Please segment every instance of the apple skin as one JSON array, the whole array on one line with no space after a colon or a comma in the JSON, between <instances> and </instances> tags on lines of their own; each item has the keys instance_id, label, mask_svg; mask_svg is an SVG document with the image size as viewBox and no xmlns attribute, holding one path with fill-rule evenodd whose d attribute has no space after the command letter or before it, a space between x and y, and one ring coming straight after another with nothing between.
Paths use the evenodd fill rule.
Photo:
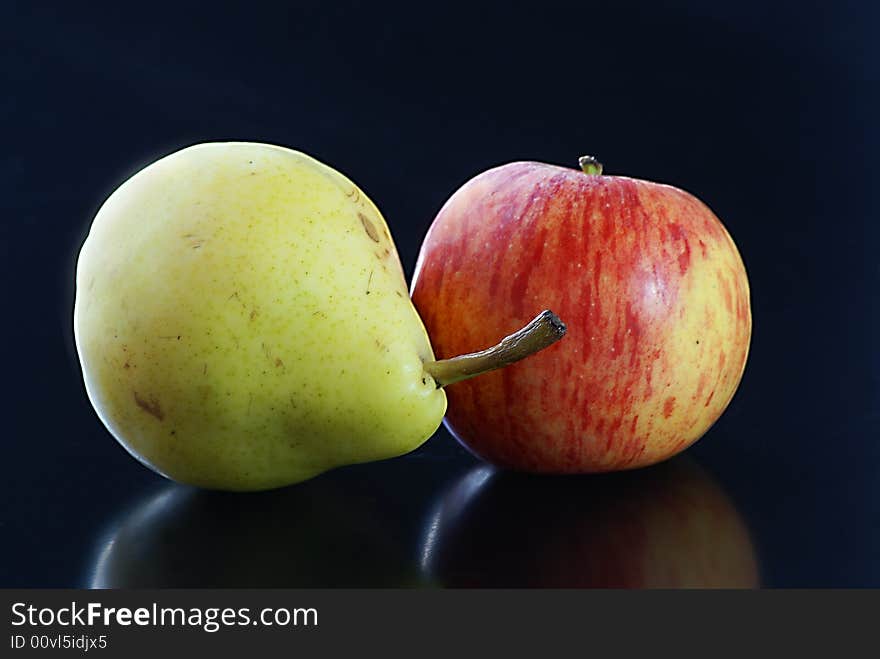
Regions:
<instances>
[{"instance_id":1,"label":"apple skin","mask_svg":"<svg viewBox=\"0 0 880 659\"><path fill-rule=\"evenodd\" d=\"M442 494L426 524L422 549L424 578L446 588L615 588L636 589L659 588L757 588L761 584L758 562L749 530L729 497L699 465L687 456L680 456L661 465L624 473L557 477L498 471L487 465L471 469Z\"/></svg>"},{"instance_id":2,"label":"apple skin","mask_svg":"<svg viewBox=\"0 0 880 659\"><path fill-rule=\"evenodd\" d=\"M700 200L676 187L624 177L598 175L536 162L515 162L486 171L460 187L440 210L423 243L411 288L412 299L425 324L438 360L491 345L549 307L568 325L564 340L513 366L447 387L446 426L466 448L493 464L531 472L558 473L602 472L642 467L672 457L699 439L722 414L739 386L749 350L751 323L748 277L735 244L717 217Z\"/></svg>"}]
</instances>

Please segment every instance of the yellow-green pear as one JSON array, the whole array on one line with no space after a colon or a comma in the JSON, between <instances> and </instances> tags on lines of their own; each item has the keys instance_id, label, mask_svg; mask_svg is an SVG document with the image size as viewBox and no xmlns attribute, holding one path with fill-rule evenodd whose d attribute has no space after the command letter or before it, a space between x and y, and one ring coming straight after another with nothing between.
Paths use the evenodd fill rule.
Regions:
<instances>
[{"instance_id":1,"label":"yellow-green pear","mask_svg":"<svg viewBox=\"0 0 880 659\"><path fill-rule=\"evenodd\" d=\"M444 361L436 362L424 327L411 302L397 252L381 212L351 180L307 155L281 147L255 143L209 143L189 147L156 161L122 184L99 209L79 256L74 315L75 338L88 395L100 418L117 440L142 463L173 480L208 488L232 490L268 489L301 481L333 467L402 455L416 448L438 428L447 406L441 385L465 375L443 375Z\"/></svg>"}]
</instances>

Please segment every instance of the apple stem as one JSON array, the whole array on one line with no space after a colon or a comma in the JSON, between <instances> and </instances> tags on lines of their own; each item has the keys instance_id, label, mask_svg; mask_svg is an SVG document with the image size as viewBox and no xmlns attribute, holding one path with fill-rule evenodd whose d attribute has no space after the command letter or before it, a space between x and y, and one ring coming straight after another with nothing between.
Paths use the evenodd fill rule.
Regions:
<instances>
[{"instance_id":1,"label":"apple stem","mask_svg":"<svg viewBox=\"0 0 880 659\"><path fill-rule=\"evenodd\" d=\"M566 334L566 326L555 313L546 309L521 329L503 339L496 345L488 349L447 359L425 362L424 370L435 380L438 388L507 366L552 345Z\"/></svg>"},{"instance_id":2,"label":"apple stem","mask_svg":"<svg viewBox=\"0 0 880 659\"><path fill-rule=\"evenodd\" d=\"M594 156L584 155L579 158L578 162L583 172L589 175L601 175L603 170L603 166Z\"/></svg>"}]
</instances>

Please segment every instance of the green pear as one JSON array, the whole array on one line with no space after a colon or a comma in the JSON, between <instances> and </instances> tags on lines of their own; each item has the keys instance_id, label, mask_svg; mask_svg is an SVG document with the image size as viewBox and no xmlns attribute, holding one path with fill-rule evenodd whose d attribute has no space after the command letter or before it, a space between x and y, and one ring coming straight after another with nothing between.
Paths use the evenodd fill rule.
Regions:
<instances>
[{"instance_id":1,"label":"green pear","mask_svg":"<svg viewBox=\"0 0 880 659\"><path fill-rule=\"evenodd\" d=\"M446 397L439 385L466 375L433 375L431 365L443 372L445 360L436 362L423 324L411 303L401 264L384 218L368 197L350 179L301 152L259 143L209 143L186 148L154 162L121 185L100 208L79 256L74 317L75 338L88 396L105 426L136 459L170 479L211 489L260 490L292 484L338 466L393 457L412 451L436 431L446 411Z\"/></svg>"}]
</instances>

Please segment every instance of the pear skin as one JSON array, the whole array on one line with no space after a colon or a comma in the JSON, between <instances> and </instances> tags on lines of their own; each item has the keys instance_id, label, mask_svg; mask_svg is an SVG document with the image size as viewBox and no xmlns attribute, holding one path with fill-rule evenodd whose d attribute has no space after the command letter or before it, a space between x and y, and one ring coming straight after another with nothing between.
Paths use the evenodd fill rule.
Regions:
<instances>
[{"instance_id":1,"label":"pear skin","mask_svg":"<svg viewBox=\"0 0 880 659\"><path fill-rule=\"evenodd\" d=\"M150 165L119 186L98 211L78 259L74 323L76 343L88 395L104 425L135 458L172 480L207 488L229 490L266 490L304 480L337 466L388 458L412 451L437 430L446 410L446 397L423 367L434 358L425 328L411 303L401 264L384 218L367 196L346 177L303 153L258 143L208 143L183 149Z\"/></svg>"}]
</instances>

